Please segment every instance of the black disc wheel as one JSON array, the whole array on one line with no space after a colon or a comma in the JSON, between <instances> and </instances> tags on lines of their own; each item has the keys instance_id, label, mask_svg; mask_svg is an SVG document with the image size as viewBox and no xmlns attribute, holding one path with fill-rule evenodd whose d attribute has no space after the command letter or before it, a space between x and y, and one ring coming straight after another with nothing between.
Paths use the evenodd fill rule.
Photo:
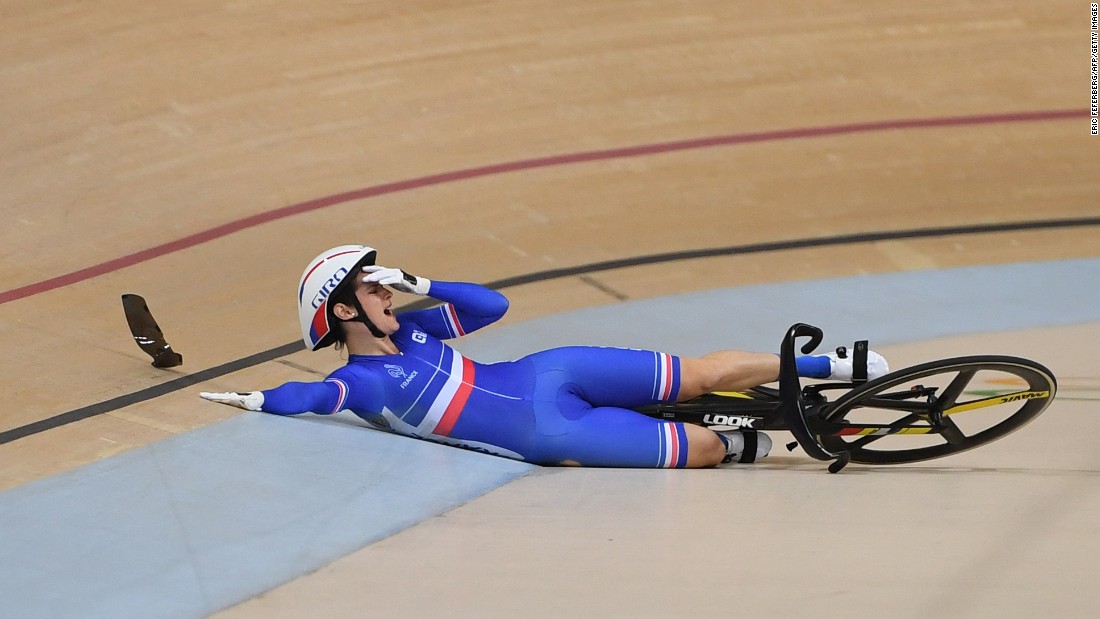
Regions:
<instances>
[{"instance_id":1,"label":"black disc wheel","mask_svg":"<svg viewBox=\"0 0 1100 619\"><path fill-rule=\"evenodd\" d=\"M896 371L851 390L823 409L815 428L823 447L833 452L848 451L853 462L868 464L897 464L933 459L964 451L1000 438L1021 427L1045 410L1055 396L1057 385L1054 375L1042 365L1022 358L998 356L972 356L934 361Z\"/></svg>"}]
</instances>

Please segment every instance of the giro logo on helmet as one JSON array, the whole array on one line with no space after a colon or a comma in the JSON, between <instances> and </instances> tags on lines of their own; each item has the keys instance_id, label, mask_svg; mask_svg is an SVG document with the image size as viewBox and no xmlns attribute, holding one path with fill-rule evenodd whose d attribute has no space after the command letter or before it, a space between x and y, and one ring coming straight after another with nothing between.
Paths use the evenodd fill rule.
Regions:
<instances>
[{"instance_id":1,"label":"giro logo on helmet","mask_svg":"<svg viewBox=\"0 0 1100 619\"><path fill-rule=\"evenodd\" d=\"M313 299L312 306L314 309L319 308L348 274L348 268L341 267L323 284Z\"/></svg>"}]
</instances>

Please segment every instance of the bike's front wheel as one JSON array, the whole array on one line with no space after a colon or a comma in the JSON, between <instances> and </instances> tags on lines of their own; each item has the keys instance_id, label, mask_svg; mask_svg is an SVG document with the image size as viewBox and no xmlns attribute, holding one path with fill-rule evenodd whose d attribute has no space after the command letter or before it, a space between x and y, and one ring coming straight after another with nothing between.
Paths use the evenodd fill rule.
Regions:
<instances>
[{"instance_id":1,"label":"bike's front wheel","mask_svg":"<svg viewBox=\"0 0 1100 619\"><path fill-rule=\"evenodd\" d=\"M868 464L898 464L938 458L974 448L1002 437L1024 425L1045 410L1055 396L1057 385L1054 375L1041 364L1022 358L1001 356L973 356L934 361L896 371L849 391L821 411L815 430L824 448L834 452L848 451L852 462Z\"/></svg>"}]
</instances>

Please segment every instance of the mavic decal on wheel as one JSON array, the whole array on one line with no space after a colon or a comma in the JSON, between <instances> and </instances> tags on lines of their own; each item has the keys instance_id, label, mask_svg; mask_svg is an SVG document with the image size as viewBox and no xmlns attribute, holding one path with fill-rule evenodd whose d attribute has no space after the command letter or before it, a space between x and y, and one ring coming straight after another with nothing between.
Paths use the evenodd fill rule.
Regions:
<instances>
[{"instance_id":1,"label":"mavic decal on wheel","mask_svg":"<svg viewBox=\"0 0 1100 619\"><path fill-rule=\"evenodd\" d=\"M934 432L934 429L930 427L914 427L894 428L872 427L851 427L840 430L834 433L833 436L882 436L894 434L928 434Z\"/></svg>"},{"instance_id":2,"label":"mavic decal on wheel","mask_svg":"<svg viewBox=\"0 0 1100 619\"><path fill-rule=\"evenodd\" d=\"M996 396L957 405L945 410L943 415L950 415L958 413L1006 403L1036 399L1045 399L1050 397L1050 390L1043 390L1041 391L1028 391Z\"/></svg>"}]
</instances>

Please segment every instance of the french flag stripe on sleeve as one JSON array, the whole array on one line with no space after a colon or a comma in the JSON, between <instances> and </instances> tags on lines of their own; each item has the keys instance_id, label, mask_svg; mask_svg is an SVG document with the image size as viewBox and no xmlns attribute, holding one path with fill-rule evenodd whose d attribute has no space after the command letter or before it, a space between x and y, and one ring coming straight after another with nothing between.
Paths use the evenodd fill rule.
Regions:
<instances>
[{"instance_id":1,"label":"french flag stripe on sleeve","mask_svg":"<svg viewBox=\"0 0 1100 619\"><path fill-rule=\"evenodd\" d=\"M443 307L445 317L449 326L456 337L464 336L466 333L461 324L456 311L453 305L447 302Z\"/></svg>"},{"instance_id":2,"label":"french flag stripe on sleeve","mask_svg":"<svg viewBox=\"0 0 1100 619\"><path fill-rule=\"evenodd\" d=\"M335 406L331 412L334 413L338 412L344 409L347 400L348 392L348 386L344 381L337 379L329 379L325 382L329 382L335 384L339 390L339 394L337 402Z\"/></svg>"}]
</instances>

